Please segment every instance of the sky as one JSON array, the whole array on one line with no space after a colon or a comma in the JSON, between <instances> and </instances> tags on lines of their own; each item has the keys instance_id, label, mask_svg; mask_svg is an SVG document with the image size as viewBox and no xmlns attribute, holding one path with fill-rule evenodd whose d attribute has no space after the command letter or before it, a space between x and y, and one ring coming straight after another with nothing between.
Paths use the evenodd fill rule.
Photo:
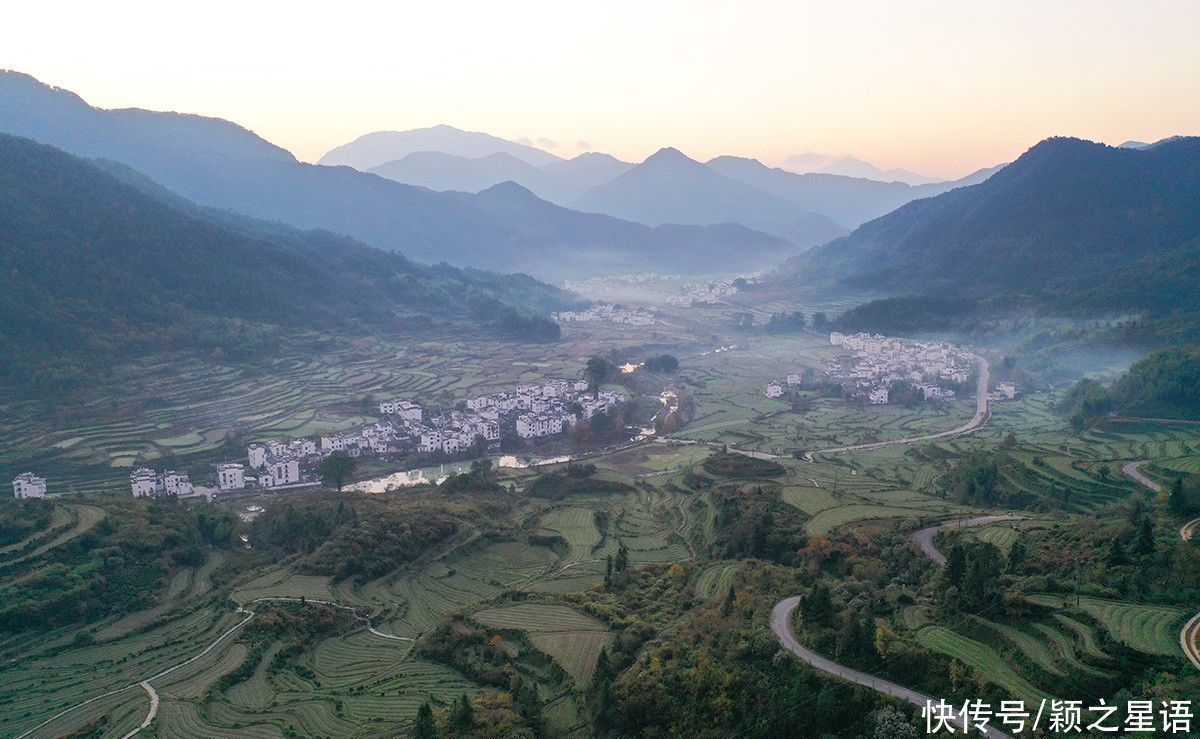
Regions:
<instances>
[{"instance_id":1,"label":"sky","mask_svg":"<svg viewBox=\"0 0 1200 739\"><path fill-rule=\"evenodd\" d=\"M1013 158L1045 136L1070 135L1113 143L1200 132L1200 3L1195 0L1006 0L1002 2L959 0L805 0L536 2L462 2L320 3L260 1L64 3L46 0L7 4L0 30L0 68L15 69L76 92L93 105L193 112L234 120L308 161L366 132L445 124L530 141L564 157L595 149L635 162L666 145L702 160L721 154L752 156L774 165L806 152L857 156L878 165L950 178Z\"/></svg>"}]
</instances>

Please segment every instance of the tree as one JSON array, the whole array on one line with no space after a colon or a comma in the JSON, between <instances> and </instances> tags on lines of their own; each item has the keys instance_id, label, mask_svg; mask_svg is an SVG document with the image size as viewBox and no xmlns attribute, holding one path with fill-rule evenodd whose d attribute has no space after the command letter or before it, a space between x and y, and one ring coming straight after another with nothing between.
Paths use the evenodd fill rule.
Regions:
<instances>
[{"instance_id":1,"label":"tree","mask_svg":"<svg viewBox=\"0 0 1200 739\"><path fill-rule=\"evenodd\" d=\"M643 369L650 373L668 374L676 372L679 365L678 359L674 356L669 354L663 354L644 360Z\"/></svg>"},{"instance_id":2,"label":"tree","mask_svg":"<svg viewBox=\"0 0 1200 739\"><path fill-rule=\"evenodd\" d=\"M604 579L604 585L606 590L611 589L614 564L612 554L606 556L606 567Z\"/></svg>"},{"instance_id":3,"label":"tree","mask_svg":"<svg viewBox=\"0 0 1200 739\"><path fill-rule=\"evenodd\" d=\"M1149 516L1144 516L1133 541L1133 549L1134 553L1140 556L1144 556L1153 555L1155 548L1155 542L1152 522Z\"/></svg>"},{"instance_id":4,"label":"tree","mask_svg":"<svg viewBox=\"0 0 1200 739\"><path fill-rule=\"evenodd\" d=\"M1197 494L1195 488L1200 487L1194 483L1200 478L1191 474L1186 481L1181 477L1174 478L1168 495L1167 506L1171 514L1177 516L1189 516L1194 514L1199 506L1197 504Z\"/></svg>"},{"instance_id":5,"label":"tree","mask_svg":"<svg viewBox=\"0 0 1200 739\"><path fill-rule=\"evenodd\" d=\"M917 728L911 724L905 715L892 706L885 706L876 714L874 728L873 739L918 739L920 734Z\"/></svg>"},{"instance_id":6,"label":"tree","mask_svg":"<svg viewBox=\"0 0 1200 739\"><path fill-rule=\"evenodd\" d=\"M736 596L734 585L730 585L727 595L722 606L722 616L727 617L731 615Z\"/></svg>"},{"instance_id":7,"label":"tree","mask_svg":"<svg viewBox=\"0 0 1200 739\"><path fill-rule=\"evenodd\" d=\"M356 460L344 452L335 451L322 460L318 466L318 473L323 483L328 487L335 487L339 493L347 481L353 477L357 466Z\"/></svg>"},{"instance_id":8,"label":"tree","mask_svg":"<svg viewBox=\"0 0 1200 739\"><path fill-rule=\"evenodd\" d=\"M617 572L624 572L628 566L628 551L625 545L623 543L619 545L614 564Z\"/></svg>"},{"instance_id":9,"label":"tree","mask_svg":"<svg viewBox=\"0 0 1200 739\"><path fill-rule=\"evenodd\" d=\"M1128 564L1128 559L1123 546L1119 538L1115 537L1111 540L1105 560L1109 566L1120 566Z\"/></svg>"},{"instance_id":10,"label":"tree","mask_svg":"<svg viewBox=\"0 0 1200 739\"><path fill-rule=\"evenodd\" d=\"M425 702L419 707L416 719L411 730L410 735L412 739L436 739L437 733L434 721L433 713L429 703Z\"/></svg>"},{"instance_id":11,"label":"tree","mask_svg":"<svg viewBox=\"0 0 1200 739\"><path fill-rule=\"evenodd\" d=\"M470 699L463 693L451 708L448 723L448 727L452 733L460 736L470 733L475 726L474 710Z\"/></svg>"},{"instance_id":12,"label":"tree","mask_svg":"<svg viewBox=\"0 0 1200 739\"><path fill-rule=\"evenodd\" d=\"M830 327L830 322L825 312L817 312L813 314L811 324L814 332L821 333L825 333L829 331Z\"/></svg>"},{"instance_id":13,"label":"tree","mask_svg":"<svg viewBox=\"0 0 1200 739\"><path fill-rule=\"evenodd\" d=\"M1016 573L1020 566L1027 558L1028 552L1024 543L1019 537L1013 544L1009 551L1007 569L1008 573Z\"/></svg>"},{"instance_id":14,"label":"tree","mask_svg":"<svg viewBox=\"0 0 1200 739\"><path fill-rule=\"evenodd\" d=\"M611 362L600 356L593 356L587 361L584 372L584 377L588 384L588 391L594 394L598 392L600 386L610 378L615 373L615 368Z\"/></svg>"}]
</instances>

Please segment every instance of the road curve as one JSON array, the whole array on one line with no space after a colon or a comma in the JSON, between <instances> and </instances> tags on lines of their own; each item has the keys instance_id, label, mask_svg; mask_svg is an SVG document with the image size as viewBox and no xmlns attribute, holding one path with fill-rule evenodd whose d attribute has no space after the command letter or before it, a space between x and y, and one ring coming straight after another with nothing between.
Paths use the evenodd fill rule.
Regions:
<instances>
[{"instance_id":1,"label":"road curve","mask_svg":"<svg viewBox=\"0 0 1200 739\"><path fill-rule=\"evenodd\" d=\"M926 435L893 440L815 450L804 453L805 460L811 462L814 454L839 454L847 452L869 450L898 445L908 444L965 434L973 431L984 425L990 414L988 391L990 379L990 365L984 357L976 355L979 366L979 373L976 392L976 411L972 418L962 425L951 429Z\"/></svg>"},{"instance_id":2,"label":"road curve","mask_svg":"<svg viewBox=\"0 0 1200 739\"><path fill-rule=\"evenodd\" d=\"M1162 489L1160 484L1152 480L1138 470L1141 465L1148 463L1149 460L1141 460L1128 463L1122 466L1121 472L1138 483L1157 493Z\"/></svg>"},{"instance_id":3,"label":"road curve","mask_svg":"<svg viewBox=\"0 0 1200 739\"><path fill-rule=\"evenodd\" d=\"M792 616L800 600L799 596L791 596L780 601L773 608L770 619L771 628L783 648L799 657L803 661L818 670L848 682L870 688L882 694L903 700L919 708L925 708L930 702L936 703L937 699L867 673L840 665L801 645L795 637L791 627ZM990 727L985 731L988 739L1010 739L1009 735Z\"/></svg>"},{"instance_id":4,"label":"road curve","mask_svg":"<svg viewBox=\"0 0 1200 739\"><path fill-rule=\"evenodd\" d=\"M1180 634L1180 645L1186 657L1196 668L1200 670L1200 613L1196 613L1185 625ZM1140 472L1140 466L1146 464L1149 460L1141 460L1128 463L1122 466L1121 470L1123 474L1156 493L1161 491L1162 486ZM1200 526L1200 517L1183 524L1178 533L1184 541L1189 541Z\"/></svg>"},{"instance_id":5,"label":"road curve","mask_svg":"<svg viewBox=\"0 0 1200 739\"><path fill-rule=\"evenodd\" d=\"M144 681L139 684L147 693L151 701L150 708L143 722L137 727L123 736L122 739L130 739L144 729L148 727L156 716L159 706L160 700L157 691L150 685L149 681Z\"/></svg>"},{"instance_id":6,"label":"road curve","mask_svg":"<svg viewBox=\"0 0 1200 739\"><path fill-rule=\"evenodd\" d=\"M1024 517L1018 515L1000 514L982 516L971 518L954 520L937 525L918 530L909 535L909 539L919 546L922 552L938 565L945 566L948 559L934 546L933 541L937 533L943 530L951 528L963 528L986 525L1005 521L1018 520Z\"/></svg>"}]
</instances>

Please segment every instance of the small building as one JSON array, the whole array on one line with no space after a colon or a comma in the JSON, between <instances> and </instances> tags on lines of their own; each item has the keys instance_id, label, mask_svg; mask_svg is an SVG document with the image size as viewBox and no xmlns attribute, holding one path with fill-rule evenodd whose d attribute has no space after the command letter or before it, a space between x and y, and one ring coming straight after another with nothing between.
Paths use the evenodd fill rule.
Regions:
<instances>
[{"instance_id":1,"label":"small building","mask_svg":"<svg viewBox=\"0 0 1200 739\"><path fill-rule=\"evenodd\" d=\"M996 384L996 390L999 395L1006 399L1014 399L1016 390L1014 383L1005 382Z\"/></svg>"},{"instance_id":2,"label":"small building","mask_svg":"<svg viewBox=\"0 0 1200 739\"><path fill-rule=\"evenodd\" d=\"M396 415L401 417L402 419L416 423L420 423L423 418L423 411L420 406L410 401L399 399L381 402L379 406L381 415Z\"/></svg>"},{"instance_id":3,"label":"small building","mask_svg":"<svg viewBox=\"0 0 1200 739\"><path fill-rule=\"evenodd\" d=\"M773 382L767 385L765 393L767 398L780 398L783 394L783 386L776 382Z\"/></svg>"},{"instance_id":4,"label":"small building","mask_svg":"<svg viewBox=\"0 0 1200 739\"><path fill-rule=\"evenodd\" d=\"M266 473L260 477L260 484L264 487L274 487L291 484L299 483L301 479L298 460L280 460L270 464ZM270 485L266 482L269 477Z\"/></svg>"},{"instance_id":5,"label":"small building","mask_svg":"<svg viewBox=\"0 0 1200 739\"><path fill-rule=\"evenodd\" d=\"M130 475L130 481L132 494L135 498L140 497L152 497L160 493L159 480L155 471L147 468L137 468Z\"/></svg>"},{"instance_id":6,"label":"small building","mask_svg":"<svg viewBox=\"0 0 1200 739\"><path fill-rule=\"evenodd\" d=\"M17 476L13 481L14 494L17 499L32 498L41 498L47 496L47 487L45 479L34 475L30 471Z\"/></svg>"},{"instance_id":7,"label":"small building","mask_svg":"<svg viewBox=\"0 0 1200 739\"><path fill-rule=\"evenodd\" d=\"M161 478L161 489L165 494L183 497L194 495L194 487L187 472L169 470L164 472Z\"/></svg>"},{"instance_id":8,"label":"small building","mask_svg":"<svg viewBox=\"0 0 1200 739\"><path fill-rule=\"evenodd\" d=\"M218 489L222 491L241 490L246 487L244 466L238 463L227 463L218 465L217 469L218 473Z\"/></svg>"},{"instance_id":9,"label":"small building","mask_svg":"<svg viewBox=\"0 0 1200 739\"><path fill-rule=\"evenodd\" d=\"M253 469L260 469L266 466L267 462L267 447L261 444L255 444L247 447L247 454L249 467Z\"/></svg>"},{"instance_id":10,"label":"small building","mask_svg":"<svg viewBox=\"0 0 1200 739\"><path fill-rule=\"evenodd\" d=\"M868 394L868 399L870 403L879 405L888 403L889 399L889 390L885 387L878 387L870 390Z\"/></svg>"}]
</instances>

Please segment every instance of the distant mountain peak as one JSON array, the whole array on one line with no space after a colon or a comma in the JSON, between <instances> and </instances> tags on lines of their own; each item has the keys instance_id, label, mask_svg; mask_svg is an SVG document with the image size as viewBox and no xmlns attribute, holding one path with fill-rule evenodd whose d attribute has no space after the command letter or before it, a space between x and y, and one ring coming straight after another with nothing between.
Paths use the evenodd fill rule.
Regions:
<instances>
[{"instance_id":1,"label":"distant mountain peak","mask_svg":"<svg viewBox=\"0 0 1200 739\"><path fill-rule=\"evenodd\" d=\"M657 163L685 163L698 164L700 163L688 157L679 150L673 147L668 146L660 149L645 160L644 164Z\"/></svg>"},{"instance_id":2,"label":"distant mountain peak","mask_svg":"<svg viewBox=\"0 0 1200 739\"><path fill-rule=\"evenodd\" d=\"M344 145L336 147L324 155L317 163L330 166L345 165L364 171L398 160L416 151L433 151L469 159L477 159L498 153L504 153L533 166L540 166L562 160L557 156L538 148L481 132L463 130L447 124L401 131L378 131L365 134Z\"/></svg>"}]
</instances>

